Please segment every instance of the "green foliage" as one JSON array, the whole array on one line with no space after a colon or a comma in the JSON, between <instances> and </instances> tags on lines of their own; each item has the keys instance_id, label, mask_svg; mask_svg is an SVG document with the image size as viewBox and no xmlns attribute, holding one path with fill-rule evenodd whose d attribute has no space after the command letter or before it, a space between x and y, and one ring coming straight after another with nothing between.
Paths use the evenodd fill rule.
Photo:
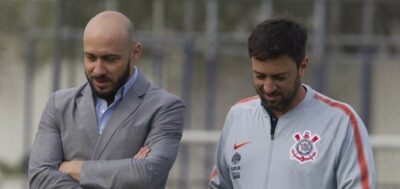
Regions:
<instances>
[{"instance_id":1,"label":"green foliage","mask_svg":"<svg viewBox=\"0 0 400 189\"><path fill-rule=\"evenodd\" d=\"M239 29L244 30L249 30L254 27L255 23L258 18L260 1L253 1L231 0L220 0L218 9L219 23L218 21L219 27L219 31L226 32L234 31Z\"/></svg>"},{"instance_id":2,"label":"green foliage","mask_svg":"<svg viewBox=\"0 0 400 189\"><path fill-rule=\"evenodd\" d=\"M63 0L61 5L62 13L62 19L61 24L65 27L69 27L75 29L83 29L88 21L95 15L99 12L105 9L105 5L104 1L94 0Z\"/></svg>"},{"instance_id":3,"label":"green foliage","mask_svg":"<svg viewBox=\"0 0 400 189\"><path fill-rule=\"evenodd\" d=\"M77 32L61 40L59 44L63 58L69 58L73 59L79 55L76 48L81 46L79 35L90 18L99 12L105 10L108 1L90 0L36 0L32 7L36 9L34 18L29 16L29 0L5 0L0 1L0 57L10 45L5 43L11 43L6 38L10 37L20 40L17 44L21 57L25 50L29 26L35 25L38 29L36 52L37 63L51 62L54 36L53 30L55 25L55 13L61 14L61 29ZM237 31L250 31L259 20L261 1L223 0L218 0L218 32L229 33ZM363 0L337 1L326 1L326 36L345 34L357 35L361 33L363 14ZM375 1L374 24L374 34L383 35L397 35L400 31L399 23L400 13L397 9L400 5L399 1L388 0L384 1ZM137 29L141 31L153 31L153 0L114 0L117 9L129 17L134 23ZM281 0L273 2L273 16L289 16L304 23L312 34L313 29L315 0ZM185 6L186 0L164 0L164 27L167 32L184 32ZM193 12L193 22L194 32L199 33L206 31L207 19L207 0L193 0L194 5ZM334 3L339 5L337 9L331 8ZM61 2L56 10L56 2Z\"/></svg>"},{"instance_id":4,"label":"green foliage","mask_svg":"<svg viewBox=\"0 0 400 189\"><path fill-rule=\"evenodd\" d=\"M137 0L131 1L126 0L124 1L118 1L118 10L129 17L132 21L137 29L144 30L151 30L152 28L152 1L146 0Z\"/></svg>"},{"instance_id":5,"label":"green foliage","mask_svg":"<svg viewBox=\"0 0 400 189\"><path fill-rule=\"evenodd\" d=\"M172 30L181 31L184 29L183 22L183 18L184 10L183 12L184 6L184 0L167 0L165 4L165 26L168 30Z\"/></svg>"},{"instance_id":6,"label":"green foliage","mask_svg":"<svg viewBox=\"0 0 400 189\"><path fill-rule=\"evenodd\" d=\"M51 62L52 56L52 49L54 49L50 47L52 46L52 41L48 40L38 40L35 47L36 49L36 65L41 66L42 66L50 62Z\"/></svg>"},{"instance_id":7,"label":"green foliage","mask_svg":"<svg viewBox=\"0 0 400 189\"><path fill-rule=\"evenodd\" d=\"M48 29L52 27L53 21L53 3L51 3L55 1L37 1L33 8L37 10L34 10L36 14L34 19L33 21L35 26L40 29Z\"/></svg>"},{"instance_id":8,"label":"green foliage","mask_svg":"<svg viewBox=\"0 0 400 189\"><path fill-rule=\"evenodd\" d=\"M0 1L0 33L14 33L21 34L25 30L27 20L24 16L24 12L27 4L25 1Z\"/></svg>"},{"instance_id":9,"label":"green foliage","mask_svg":"<svg viewBox=\"0 0 400 189\"><path fill-rule=\"evenodd\" d=\"M22 166L21 165L13 166L6 163L2 161L0 161L0 172L4 174L5 175L11 176L12 175L21 175L23 172Z\"/></svg>"}]
</instances>

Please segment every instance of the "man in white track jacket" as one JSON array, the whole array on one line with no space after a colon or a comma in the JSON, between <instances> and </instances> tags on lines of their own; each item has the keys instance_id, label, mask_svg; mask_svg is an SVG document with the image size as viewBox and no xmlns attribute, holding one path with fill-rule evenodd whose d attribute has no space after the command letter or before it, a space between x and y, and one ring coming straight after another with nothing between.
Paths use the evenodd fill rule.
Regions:
<instances>
[{"instance_id":1,"label":"man in white track jacket","mask_svg":"<svg viewBox=\"0 0 400 189\"><path fill-rule=\"evenodd\" d=\"M210 177L209 187L213 189L218 188L226 189L230 188L239 189L291 189L295 188L308 189L364 189L375 188L375 167L373 157L372 148L369 142L367 131L362 121L353 109L348 105L334 100L320 94L301 82L308 64L308 58L305 54L305 47L307 39L307 34L304 27L293 21L282 18L273 18L260 23L252 32L248 41L248 47L252 65L254 85L258 96L241 100L231 108L226 118L224 127L217 147L216 166Z\"/></svg>"}]
</instances>

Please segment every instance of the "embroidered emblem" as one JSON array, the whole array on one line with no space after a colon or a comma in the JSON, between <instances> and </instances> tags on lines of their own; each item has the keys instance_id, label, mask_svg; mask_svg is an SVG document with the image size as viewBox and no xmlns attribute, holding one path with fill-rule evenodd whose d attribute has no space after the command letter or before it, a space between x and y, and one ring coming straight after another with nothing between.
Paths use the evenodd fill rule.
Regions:
<instances>
[{"instance_id":1,"label":"embroidered emblem","mask_svg":"<svg viewBox=\"0 0 400 189\"><path fill-rule=\"evenodd\" d=\"M232 161L231 171L233 179L239 179L240 177L240 172L241 166L237 164L239 164L241 159L241 156L237 151L232 157L231 163Z\"/></svg>"},{"instance_id":2,"label":"embroidered emblem","mask_svg":"<svg viewBox=\"0 0 400 189\"><path fill-rule=\"evenodd\" d=\"M238 164L238 161L239 163L241 159L241 155L237 152L232 156L232 164L234 164L234 165Z\"/></svg>"},{"instance_id":3,"label":"embroidered emblem","mask_svg":"<svg viewBox=\"0 0 400 189\"><path fill-rule=\"evenodd\" d=\"M235 149L233 150L236 150L240 148L249 143L251 142L249 140L248 142L238 143L240 144L236 143L235 143L233 148Z\"/></svg>"},{"instance_id":4,"label":"embroidered emblem","mask_svg":"<svg viewBox=\"0 0 400 189\"><path fill-rule=\"evenodd\" d=\"M290 159L298 161L301 164L305 163L309 161L313 161L317 158L318 152L315 145L320 138L318 134L314 134L312 137L310 131L305 131L302 136L299 132L295 133L293 136L295 143L290 150Z\"/></svg>"}]
</instances>

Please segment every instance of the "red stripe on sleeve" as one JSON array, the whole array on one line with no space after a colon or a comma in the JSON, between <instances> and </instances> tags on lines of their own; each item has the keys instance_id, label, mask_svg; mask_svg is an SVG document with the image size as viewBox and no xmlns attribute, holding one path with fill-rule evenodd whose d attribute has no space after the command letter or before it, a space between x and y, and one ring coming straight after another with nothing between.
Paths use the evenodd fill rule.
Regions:
<instances>
[{"instance_id":1,"label":"red stripe on sleeve","mask_svg":"<svg viewBox=\"0 0 400 189\"><path fill-rule=\"evenodd\" d=\"M338 108L345 112L346 115L349 116L351 125L354 131L354 135L357 152L359 168L360 168L362 189L366 189L370 188L369 185L369 180L367 164L365 159L363 150L362 145L362 141L360 131L359 129L357 120L353 113L348 107L341 103L331 100L316 93L315 93L314 97L318 100L319 100L334 108Z\"/></svg>"},{"instance_id":2,"label":"red stripe on sleeve","mask_svg":"<svg viewBox=\"0 0 400 189\"><path fill-rule=\"evenodd\" d=\"M240 100L235 104L239 104L251 101L256 99L260 99L259 98L258 94L257 96L254 96L246 98Z\"/></svg>"},{"instance_id":3,"label":"red stripe on sleeve","mask_svg":"<svg viewBox=\"0 0 400 189\"><path fill-rule=\"evenodd\" d=\"M214 177L218 175L216 167L214 167L211 172L210 177L209 175L209 180L210 180Z\"/></svg>"}]
</instances>

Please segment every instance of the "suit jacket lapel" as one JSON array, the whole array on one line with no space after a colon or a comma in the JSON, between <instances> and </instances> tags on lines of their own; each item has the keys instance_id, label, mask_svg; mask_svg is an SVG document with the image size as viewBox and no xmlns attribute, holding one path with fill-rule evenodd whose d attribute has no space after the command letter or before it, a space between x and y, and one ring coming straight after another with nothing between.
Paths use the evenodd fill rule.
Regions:
<instances>
[{"instance_id":1,"label":"suit jacket lapel","mask_svg":"<svg viewBox=\"0 0 400 189\"><path fill-rule=\"evenodd\" d=\"M106 147L109 141L116 131L124 121L132 115L142 102L142 98L146 92L148 88L150 83L142 76L140 71L138 77L135 83L132 87L122 99L118 106L114 111L110 117L101 135L100 134L100 139L96 147L94 155L94 159L98 159L101 155Z\"/></svg>"},{"instance_id":2,"label":"suit jacket lapel","mask_svg":"<svg viewBox=\"0 0 400 189\"><path fill-rule=\"evenodd\" d=\"M82 91L83 95L77 102L77 108L79 119L82 123L82 126L86 132L93 146L96 146L99 136L97 126L97 122L94 104L91 90L89 85L87 84L83 89Z\"/></svg>"}]
</instances>

